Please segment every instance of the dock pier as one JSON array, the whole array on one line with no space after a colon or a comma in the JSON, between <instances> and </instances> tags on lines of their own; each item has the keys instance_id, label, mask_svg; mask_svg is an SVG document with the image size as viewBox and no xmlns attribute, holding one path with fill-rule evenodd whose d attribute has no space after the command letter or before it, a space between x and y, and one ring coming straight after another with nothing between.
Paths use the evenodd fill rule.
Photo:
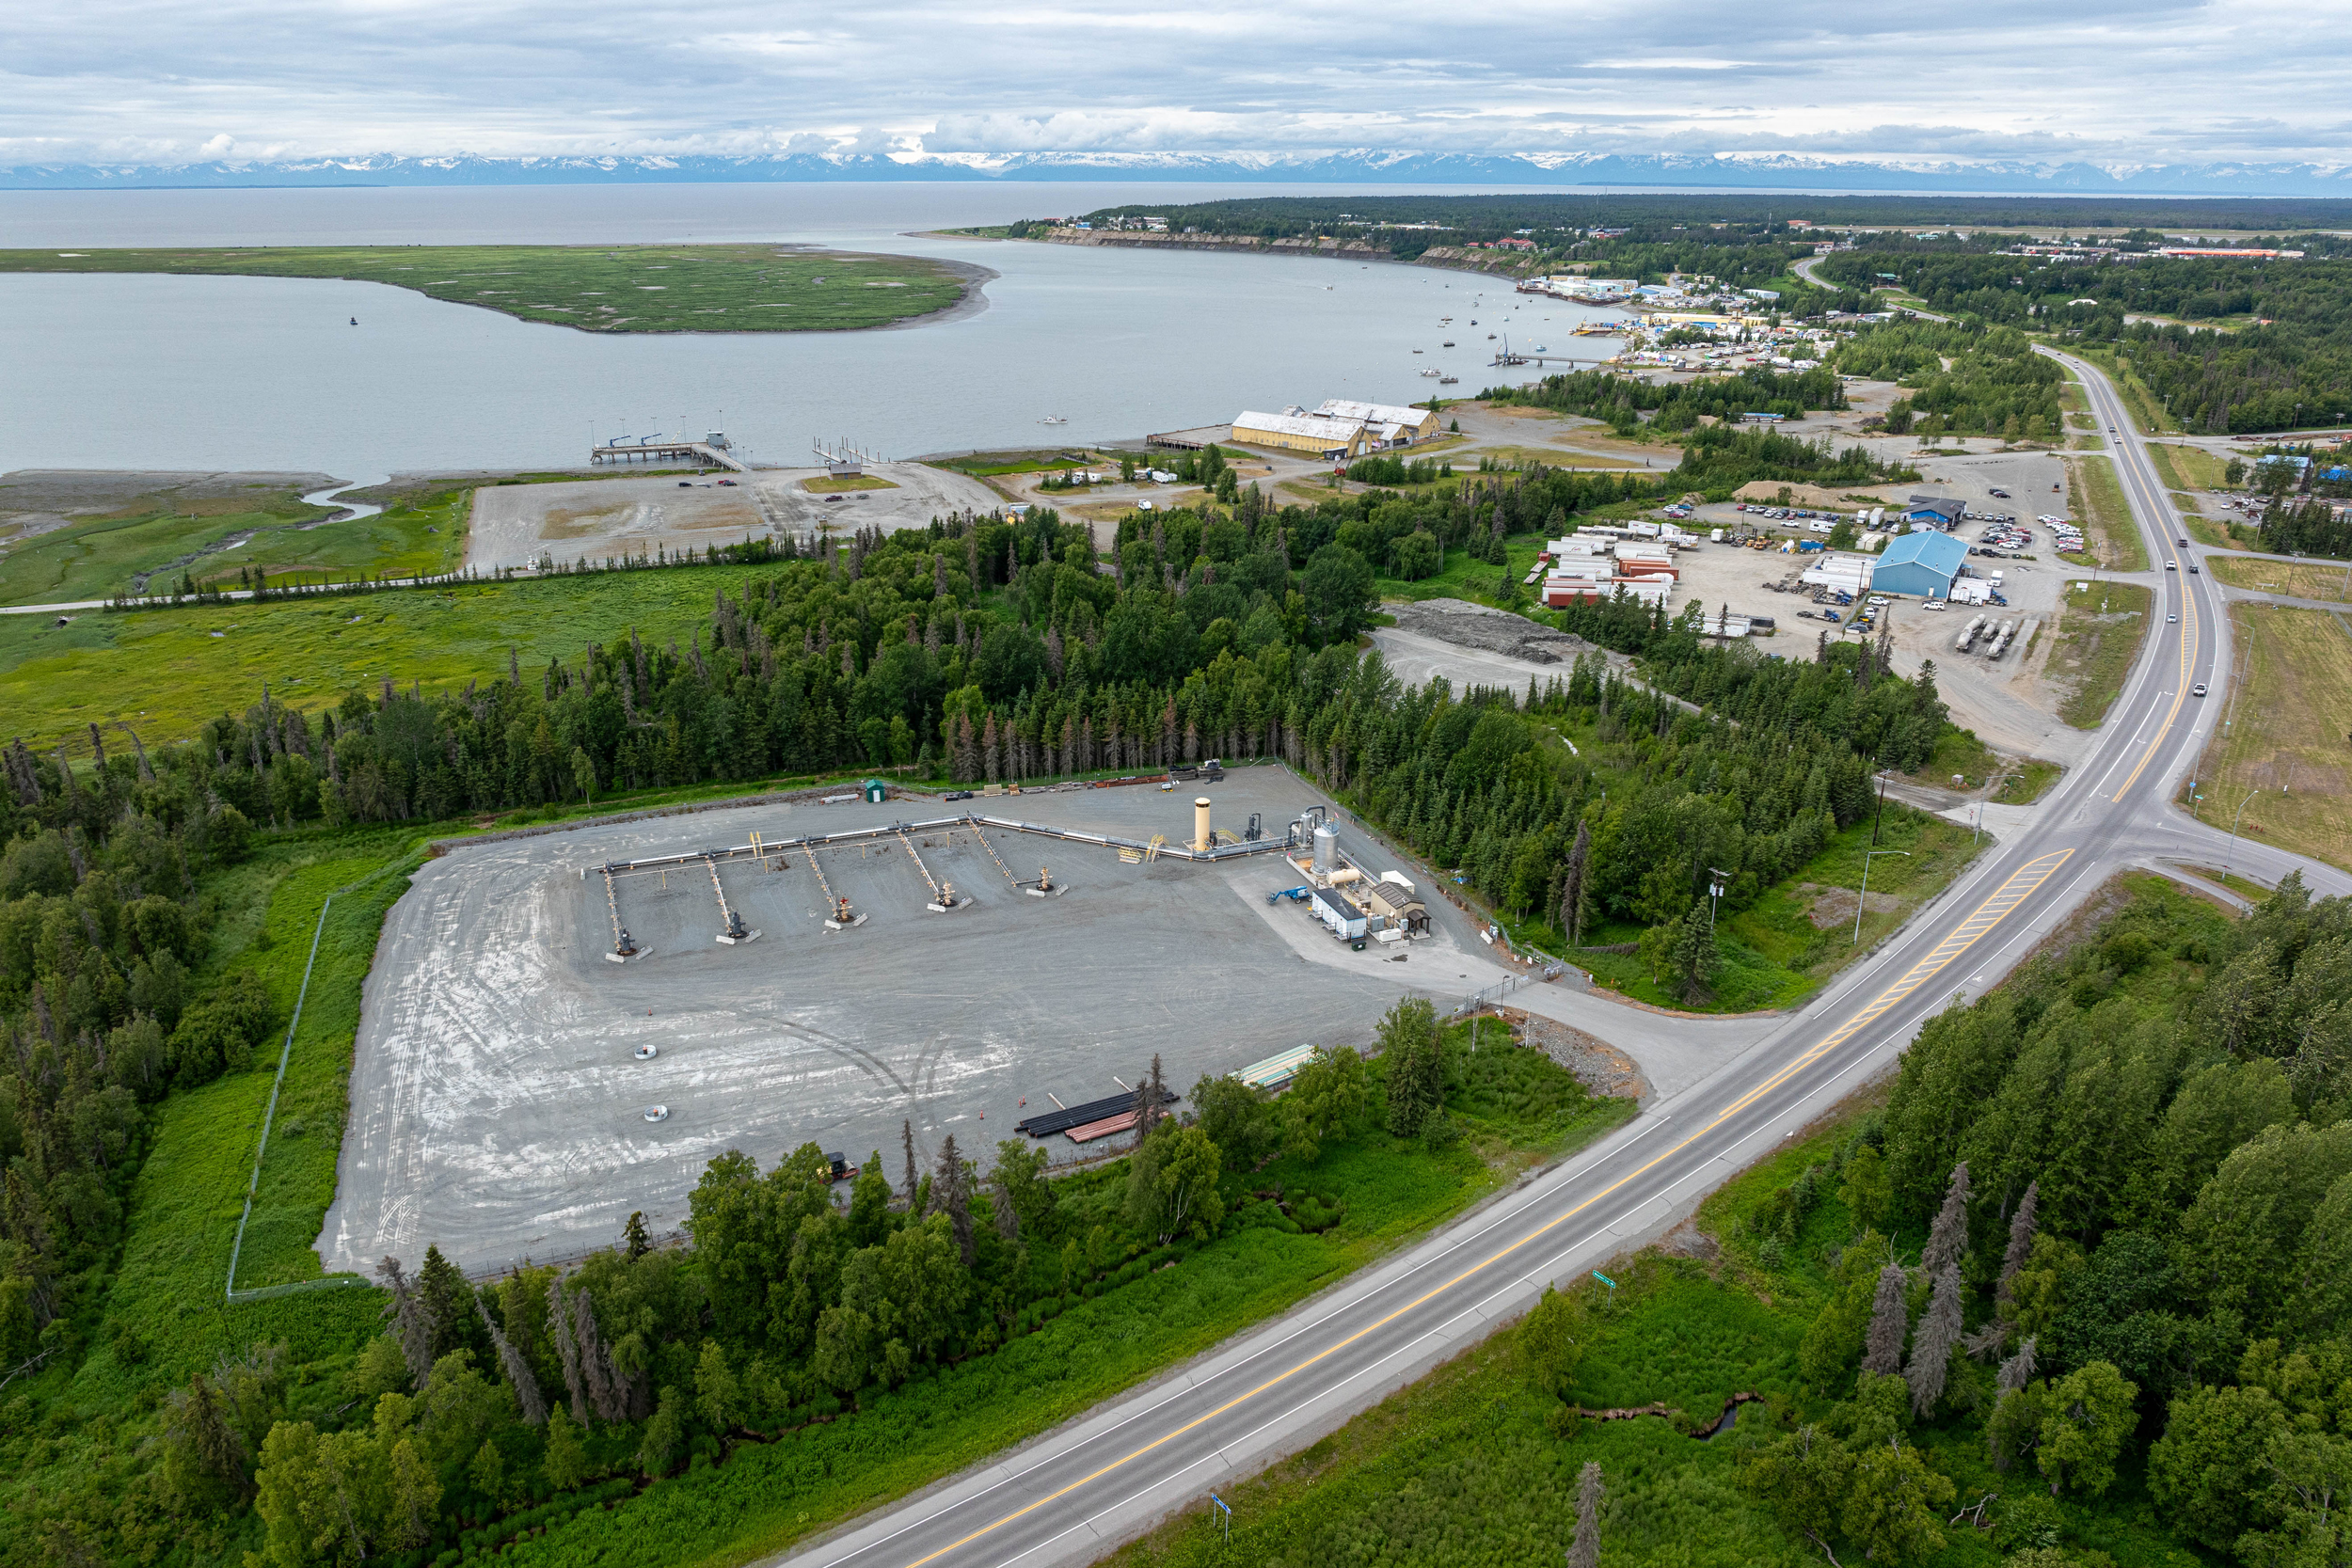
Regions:
<instances>
[{"instance_id":1,"label":"dock pier","mask_svg":"<svg viewBox=\"0 0 2352 1568\"><path fill-rule=\"evenodd\" d=\"M724 438L697 440L648 437L637 439L620 438L592 447L591 466L611 462L691 462L700 466L723 467L736 472L749 472L748 466L726 450Z\"/></svg>"}]
</instances>

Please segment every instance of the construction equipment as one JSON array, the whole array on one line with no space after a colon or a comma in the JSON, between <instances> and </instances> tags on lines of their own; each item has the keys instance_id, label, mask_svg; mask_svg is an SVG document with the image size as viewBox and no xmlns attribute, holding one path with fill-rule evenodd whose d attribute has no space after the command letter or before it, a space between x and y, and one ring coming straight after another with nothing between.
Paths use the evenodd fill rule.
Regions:
<instances>
[{"instance_id":1,"label":"construction equipment","mask_svg":"<svg viewBox=\"0 0 2352 1568\"><path fill-rule=\"evenodd\" d=\"M1287 898L1294 902L1303 902L1311 896L1312 890L1307 886L1302 885L1273 892L1266 896L1269 907L1283 899Z\"/></svg>"},{"instance_id":2,"label":"construction equipment","mask_svg":"<svg viewBox=\"0 0 2352 1568\"><path fill-rule=\"evenodd\" d=\"M1034 886L1024 885L1022 891L1028 895L1038 897L1059 896L1066 889L1052 882L1049 867L1041 866L1038 880Z\"/></svg>"}]
</instances>

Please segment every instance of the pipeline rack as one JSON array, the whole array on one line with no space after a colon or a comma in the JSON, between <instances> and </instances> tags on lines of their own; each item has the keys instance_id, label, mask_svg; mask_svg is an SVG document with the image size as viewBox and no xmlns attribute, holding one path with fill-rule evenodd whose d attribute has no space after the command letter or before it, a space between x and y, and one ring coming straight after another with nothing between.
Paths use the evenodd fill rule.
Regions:
<instances>
[{"instance_id":1,"label":"pipeline rack","mask_svg":"<svg viewBox=\"0 0 2352 1568\"><path fill-rule=\"evenodd\" d=\"M1161 841L1157 843L972 814L959 816L781 840L755 841L737 847L580 867L582 880L593 870L608 877L748 857L763 861L799 849L816 865L815 850L825 847L875 841L914 832L966 827L1021 832L1088 845L1149 853L1152 858L1168 858L1195 863L1214 863L1283 851L1290 847L1290 839L1218 845L1202 851Z\"/></svg>"}]
</instances>

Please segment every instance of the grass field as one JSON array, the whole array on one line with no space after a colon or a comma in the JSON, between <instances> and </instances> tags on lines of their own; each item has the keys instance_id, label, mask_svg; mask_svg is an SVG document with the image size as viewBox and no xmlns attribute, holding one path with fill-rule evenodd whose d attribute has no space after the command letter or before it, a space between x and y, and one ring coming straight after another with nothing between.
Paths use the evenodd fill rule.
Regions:
<instances>
[{"instance_id":1,"label":"grass field","mask_svg":"<svg viewBox=\"0 0 2352 1568\"><path fill-rule=\"evenodd\" d=\"M0 709L29 744L45 746L97 722L124 720L151 744L177 740L222 711L241 711L259 698L262 682L297 707L317 708L363 685L372 692L384 677L437 688L505 676L514 649L528 677L552 657L578 657L588 641L608 639L633 626L662 641L707 615L714 589L757 568L713 566L611 573L287 601L84 613L61 628L40 616L0 616Z\"/></svg>"},{"instance_id":2,"label":"grass field","mask_svg":"<svg viewBox=\"0 0 2352 1568\"><path fill-rule=\"evenodd\" d=\"M2109 571L2137 571L2147 569L2148 560L2145 546L2110 461L2066 461L2069 512L2083 522L2097 561ZM2060 557L2080 565L2090 565L2090 560L2074 556Z\"/></svg>"},{"instance_id":3,"label":"grass field","mask_svg":"<svg viewBox=\"0 0 2352 1568\"><path fill-rule=\"evenodd\" d=\"M0 557L0 605L71 602L173 590L185 574L199 583L237 583L239 568L339 578L431 575L452 570L462 557L469 490L444 489L395 499L378 515L346 522L320 523L335 510L303 505L294 488L256 486L253 498L140 497L116 511L30 538Z\"/></svg>"},{"instance_id":4,"label":"grass field","mask_svg":"<svg viewBox=\"0 0 2352 1568\"><path fill-rule=\"evenodd\" d=\"M2242 604L2230 609L2240 659L2222 729L2209 741L2198 770L2204 798L2199 813L2207 822L2225 827L2244 801L2241 833L2352 869L2352 628L2339 612Z\"/></svg>"},{"instance_id":5,"label":"grass field","mask_svg":"<svg viewBox=\"0 0 2352 1568\"><path fill-rule=\"evenodd\" d=\"M1547 542L1540 534L1506 536L1504 544L1507 565L1500 567L1472 558L1466 548L1446 549L1442 569L1433 577L1410 581L1381 575L1376 578L1376 590L1383 600L1422 600L1439 597L1455 597L1486 604L1502 604L1502 584L1506 572L1518 596L1510 608L1524 610L1534 604L1534 591L1520 581L1535 564L1537 555ZM1376 573L1388 563L1375 562Z\"/></svg>"},{"instance_id":6,"label":"grass field","mask_svg":"<svg viewBox=\"0 0 2352 1568\"><path fill-rule=\"evenodd\" d=\"M801 482L803 490L814 494L834 494L895 488L899 487L896 483L876 475L861 474L853 476L820 476L808 478Z\"/></svg>"},{"instance_id":7,"label":"grass field","mask_svg":"<svg viewBox=\"0 0 2352 1568\"><path fill-rule=\"evenodd\" d=\"M2163 442L2151 442L2147 447L2169 488L2183 491L2215 491L2224 488L2225 461L2203 449Z\"/></svg>"},{"instance_id":8,"label":"grass field","mask_svg":"<svg viewBox=\"0 0 2352 1568\"><path fill-rule=\"evenodd\" d=\"M2001 803L2030 803L2040 800L2062 777L2064 769L2058 765L2042 759L2029 758L2013 767L1991 799Z\"/></svg>"},{"instance_id":9,"label":"grass field","mask_svg":"<svg viewBox=\"0 0 2352 1568\"><path fill-rule=\"evenodd\" d=\"M2152 594L2147 587L2102 581L2083 594L2069 592L2046 670L2051 680L2073 683L2073 689L2059 707L2059 718L2075 728L2093 729L2103 722L2130 671L2146 630Z\"/></svg>"},{"instance_id":10,"label":"grass field","mask_svg":"<svg viewBox=\"0 0 2352 1568\"><path fill-rule=\"evenodd\" d=\"M2352 568L2345 565L2221 556L2208 558L2207 567L2217 580L2236 587L2330 602L2352 601Z\"/></svg>"},{"instance_id":11,"label":"grass field","mask_svg":"<svg viewBox=\"0 0 2352 1568\"><path fill-rule=\"evenodd\" d=\"M858 329L882 325L946 309L963 300L968 286L951 267L927 259L751 245L673 246L275 247L261 249L94 250L78 255L29 250L0 250L0 272L153 273L355 279L406 288L447 302L483 307L525 320L599 332L766 332Z\"/></svg>"},{"instance_id":12,"label":"grass field","mask_svg":"<svg viewBox=\"0 0 2352 1568\"><path fill-rule=\"evenodd\" d=\"M1790 1007L1810 995L1951 881L1976 852L1967 827L1892 805L1879 828L1876 848L1901 851L1870 861L1868 904L1855 942L1853 919L1865 852L1872 847L1872 823L1866 820L1841 831L1822 851L1744 910L1723 911L1717 932L1721 969L1711 984L1712 998L1693 1006L1656 982L1641 956L1577 951L1565 956L1593 974L1597 985L1651 1006L1695 1012L1738 1013ZM1549 925L1505 922L1513 938L1552 952L1564 951L1565 935ZM1585 930L1587 948L1637 941L1642 928L1630 924Z\"/></svg>"}]
</instances>

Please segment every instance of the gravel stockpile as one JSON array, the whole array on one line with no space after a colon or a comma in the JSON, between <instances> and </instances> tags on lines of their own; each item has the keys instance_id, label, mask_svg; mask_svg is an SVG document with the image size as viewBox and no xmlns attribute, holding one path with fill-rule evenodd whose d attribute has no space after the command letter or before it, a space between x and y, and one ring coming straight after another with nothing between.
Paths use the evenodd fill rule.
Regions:
<instances>
[{"instance_id":1,"label":"gravel stockpile","mask_svg":"<svg viewBox=\"0 0 2352 1568\"><path fill-rule=\"evenodd\" d=\"M1597 649L1581 638L1553 630L1520 615L1450 597L1384 606L1394 618L1399 629L1460 646L1503 655L1541 664L1569 664L1581 655Z\"/></svg>"}]
</instances>

